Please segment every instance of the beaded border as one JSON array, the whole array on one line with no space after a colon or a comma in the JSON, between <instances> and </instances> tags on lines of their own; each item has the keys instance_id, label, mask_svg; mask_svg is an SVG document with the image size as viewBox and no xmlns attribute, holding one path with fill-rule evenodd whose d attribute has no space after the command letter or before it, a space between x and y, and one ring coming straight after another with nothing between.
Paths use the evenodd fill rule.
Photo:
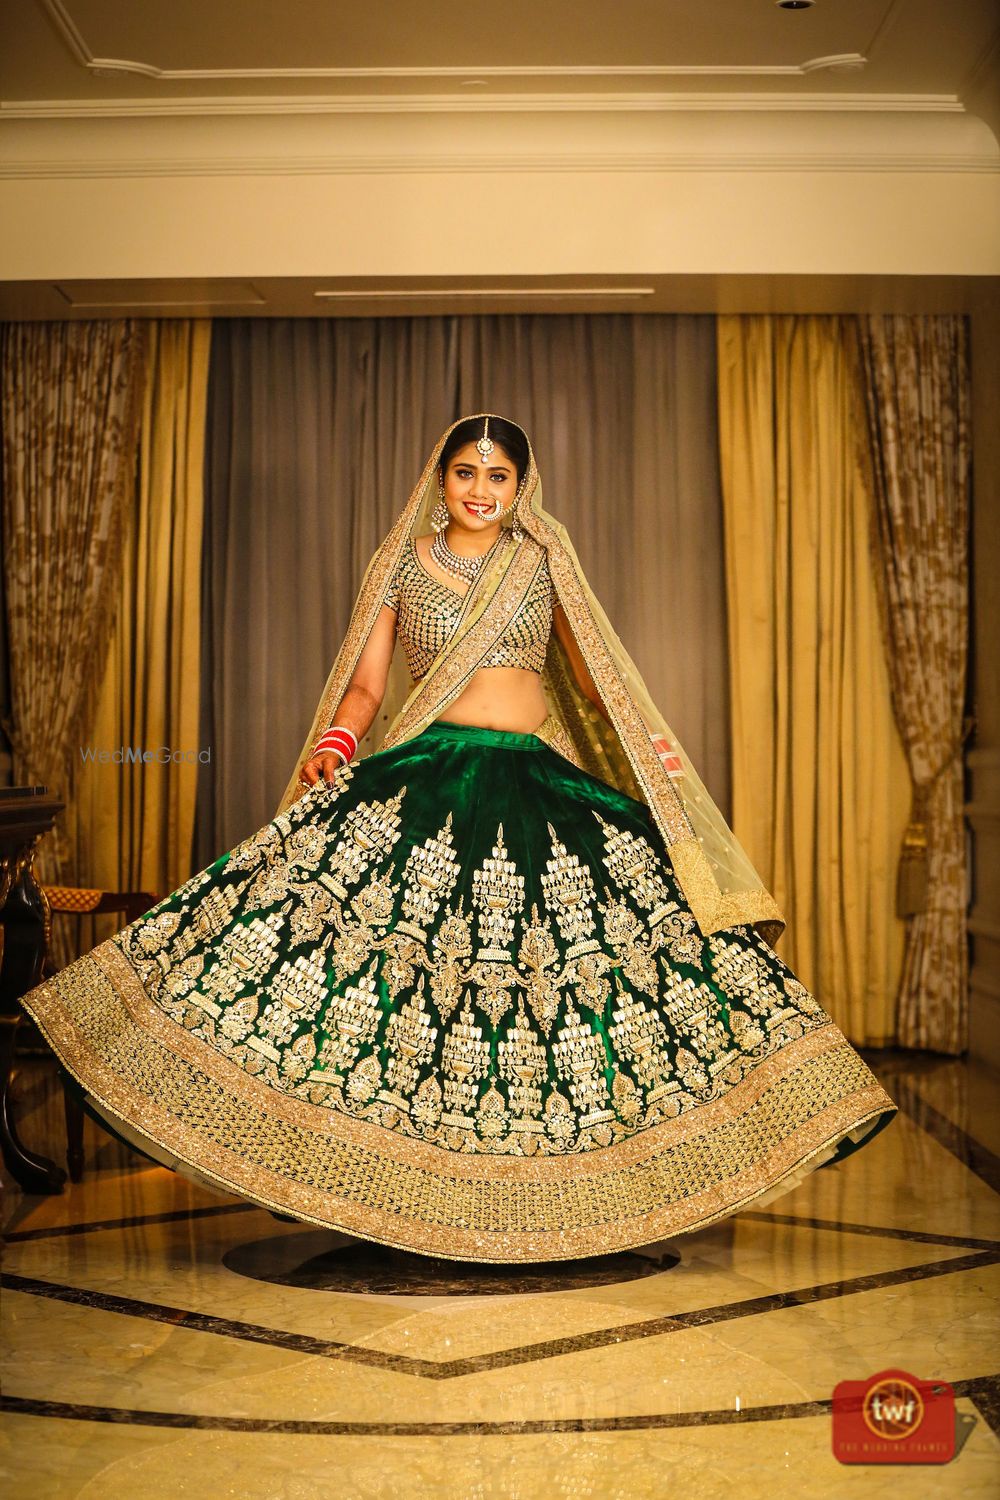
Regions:
<instances>
[{"instance_id":1,"label":"beaded border","mask_svg":"<svg viewBox=\"0 0 1000 1500\"><path fill-rule=\"evenodd\" d=\"M896 1106L833 1022L787 1044L717 1101L585 1156L476 1159L394 1134L381 1127L279 1095L177 1025L149 999L126 957L110 939L25 997L25 1005L74 1077L104 1110L218 1186L311 1222L420 1253L461 1260L507 1262L563 1259L621 1250L705 1226L781 1189L832 1156L838 1142ZM144 1072L157 1079L157 1089L144 1091L133 1080ZM171 1095L180 1102L176 1114L166 1106Z\"/></svg>"}]
</instances>

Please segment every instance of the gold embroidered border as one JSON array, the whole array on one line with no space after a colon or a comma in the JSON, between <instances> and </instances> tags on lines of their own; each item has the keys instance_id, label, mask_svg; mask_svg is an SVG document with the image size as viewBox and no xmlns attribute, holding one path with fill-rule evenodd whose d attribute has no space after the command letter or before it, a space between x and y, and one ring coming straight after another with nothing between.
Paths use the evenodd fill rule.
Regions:
<instances>
[{"instance_id":1,"label":"gold embroidered border","mask_svg":"<svg viewBox=\"0 0 1000 1500\"><path fill-rule=\"evenodd\" d=\"M462 1156L284 1096L249 1076L175 1024L149 1000L124 956L111 939L25 998L25 1004L72 1074L100 1105L170 1154L220 1185L257 1202L351 1234L422 1253L472 1261L507 1262L570 1258L619 1250L708 1225L801 1174L811 1158L828 1156L836 1142L896 1106L833 1023L796 1040L765 1061L723 1098L586 1157L480 1158Z\"/></svg>"},{"instance_id":2,"label":"gold embroidered border","mask_svg":"<svg viewBox=\"0 0 1000 1500\"><path fill-rule=\"evenodd\" d=\"M579 769L583 769L575 748L566 731L555 714L550 713L534 733L536 737L561 756L569 761Z\"/></svg>"},{"instance_id":3,"label":"gold embroidered border","mask_svg":"<svg viewBox=\"0 0 1000 1500\"><path fill-rule=\"evenodd\" d=\"M582 619L588 626L577 634L578 645L609 714L642 793L664 838L671 864L704 936L736 924L751 923L760 925L765 940L776 940L785 926L783 916L773 897L764 889L723 893L697 838L678 791L666 775L636 707L618 671L590 611L589 602L569 558L564 553L546 522L529 510L522 523L541 545L552 542L547 552L550 573L558 598L571 606L564 609L568 620Z\"/></svg>"},{"instance_id":4,"label":"gold embroidered border","mask_svg":"<svg viewBox=\"0 0 1000 1500\"><path fill-rule=\"evenodd\" d=\"M705 936L737 924L760 924L764 940L772 944L779 937L784 925L780 911L767 889L722 892L714 875L709 861L697 839L688 838L669 846L668 855L673 870Z\"/></svg>"}]
</instances>

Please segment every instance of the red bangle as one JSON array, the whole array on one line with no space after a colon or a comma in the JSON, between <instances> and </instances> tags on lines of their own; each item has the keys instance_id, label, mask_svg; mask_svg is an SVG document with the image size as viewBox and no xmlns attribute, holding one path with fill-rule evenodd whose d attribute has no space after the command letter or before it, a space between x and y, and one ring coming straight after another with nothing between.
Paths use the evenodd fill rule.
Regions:
<instances>
[{"instance_id":1,"label":"red bangle","mask_svg":"<svg viewBox=\"0 0 1000 1500\"><path fill-rule=\"evenodd\" d=\"M353 732L343 726L331 726L320 738L313 750L310 758L314 759L326 753L334 753L339 755L345 765L350 762L357 750L357 739Z\"/></svg>"}]
</instances>

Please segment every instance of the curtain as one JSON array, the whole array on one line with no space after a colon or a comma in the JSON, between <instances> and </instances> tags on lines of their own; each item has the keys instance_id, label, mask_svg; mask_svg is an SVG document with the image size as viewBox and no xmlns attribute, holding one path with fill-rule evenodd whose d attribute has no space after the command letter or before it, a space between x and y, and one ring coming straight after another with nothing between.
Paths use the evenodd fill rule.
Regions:
<instances>
[{"instance_id":1,"label":"curtain","mask_svg":"<svg viewBox=\"0 0 1000 1500\"><path fill-rule=\"evenodd\" d=\"M486 408L509 415L529 432L539 465L547 507L568 527L591 585L665 715L726 817L730 806L730 735L722 501L718 444L714 318L677 315L472 317L459 321L459 396L456 415Z\"/></svg>"},{"instance_id":2,"label":"curtain","mask_svg":"<svg viewBox=\"0 0 1000 1500\"><path fill-rule=\"evenodd\" d=\"M850 325L835 317L726 317L718 318L719 404L733 730L733 827L787 916L782 955L856 1045L885 1046L895 1039L894 1005L902 966L904 926L894 913L895 859L908 814L910 786L906 760L893 716L870 550L871 499L865 480Z\"/></svg>"},{"instance_id":3,"label":"curtain","mask_svg":"<svg viewBox=\"0 0 1000 1500\"><path fill-rule=\"evenodd\" d=\"M200 688L200 600L205 425L211 328L210 320L162 320L149 324L147 376L141 418L138 479L121 575L116 616L89 742L100 748L132 747L179 756L136 766L89 762L81 768L75 832L79 878L91 887L167 894L190 876L198 772ZM112 914L78 921L79 952L120 928L121 917Z\"/></svg>"},{"instance_id":4,"label":"curtain","mask_svg":"<svg viewBox=\"0 0 1000 1500\"><path fill-rule=\"evenodd\" d=\"M75 884L75 849L67 831L72 822L79 748L91 726L117 593L135 471L145 363L145 331L142 322L96 320L59 323L11 323L1 327L4 521L4 567L11 674L11 713L4 726L13 747L14 782L43 784L68 805L53 831L40 842L36 870L43 883ZM53 945L56 958L67 961L57 937Z\"/></svg>"},{"instance_id":5,"label":"curtain","mask_svg":"<svg viewBox=\"0 0 1000 1500\"><path fill-rule=\"evenodd\" d=\"M434 440L452 418L455 386L455 331L439 319L326 320L216 320L213 332L206 467L207 487L204 548L201 745L211 747L212 765L200 767L196 867L202 868L272 818L344 632L364 569L415 484Z\"/></svg>"},{"instance_id":6,"label":"curtain","mask_svg":"<svg viewBox=\"0 0 1000 1500\"><path fill-rule=\"evenodd\" d=\"M201 768L195 867L204 866L271 818L343 634L364 567L405 502L437 437L450 421L473 410L497 410L524 425L536 450L547 504L567 526L601 601L724 812L729 799L728 694L713 321L712 317L519 315L504 317L218 321L213 336L207 469L201 743L212 745L213 766Z\"/></svg>"},{"instance_id":7,"label":"curtain","mask_svg":"<svg viewBox=\"0 0 1000 1500\"><path fill-rule=\"evenodd\" d=\"M880 589L893 702L914 785L913 807L900 869L899 905L907 920L907 939L899 1005L899 1044L957 1054L968 1046L967 856L963 806L963 745L972 723L963 718L967 674L969 587L970 381L966 320L957 316L870 316L858 318L876 519L875 567Z\"/></svg>"}]
</instances>

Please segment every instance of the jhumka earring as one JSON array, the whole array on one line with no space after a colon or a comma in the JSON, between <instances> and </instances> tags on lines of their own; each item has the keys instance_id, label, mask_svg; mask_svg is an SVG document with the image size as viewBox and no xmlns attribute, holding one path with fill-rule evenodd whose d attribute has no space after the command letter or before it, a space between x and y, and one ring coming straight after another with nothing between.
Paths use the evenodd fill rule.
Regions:
<instances>
[{"instance_id":1,"label":"jhumka earring","mask_svg":"<svg viewBox=\"0 0 1000 1500\"><path fill-rule=\"evenodd\" d=\"M519 543L525 534L521 523L520 514L520 507L523 491L523 480L517 491L513 503L510 508L511 522L510 528L512 540Z\"/></svg>"},{"instance_id":2,"label":"jhumka earring","mask_svg":"<svg viewBox=\"0 0 1000 1500\"><path fill-rule=\"evenodd\" d=\"M448 525L450 517L446 502L443 483L439 480L438 491L439 499L430 517L430 523L433 530L437 533L442 532Z\"/></svg>"}]
</instances>

